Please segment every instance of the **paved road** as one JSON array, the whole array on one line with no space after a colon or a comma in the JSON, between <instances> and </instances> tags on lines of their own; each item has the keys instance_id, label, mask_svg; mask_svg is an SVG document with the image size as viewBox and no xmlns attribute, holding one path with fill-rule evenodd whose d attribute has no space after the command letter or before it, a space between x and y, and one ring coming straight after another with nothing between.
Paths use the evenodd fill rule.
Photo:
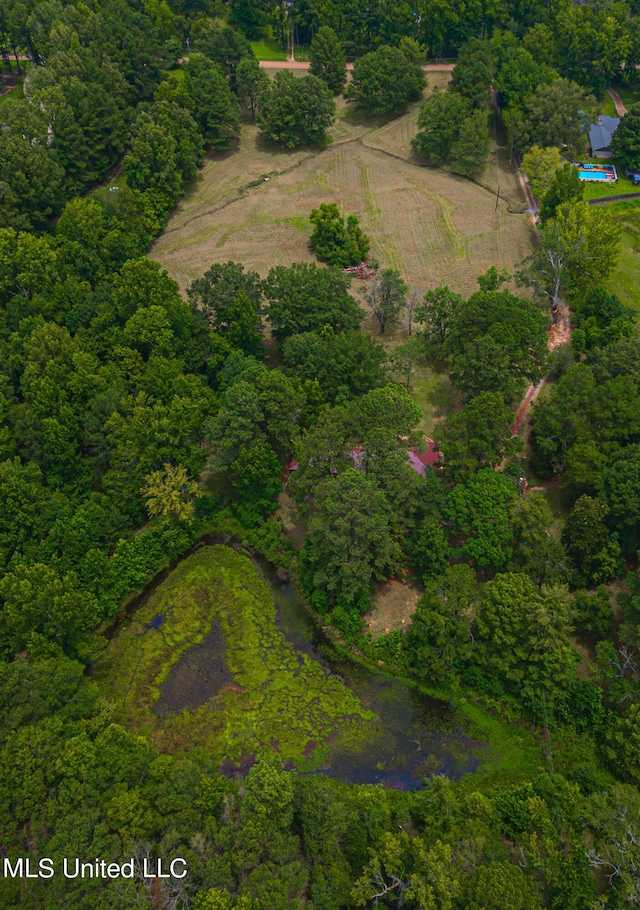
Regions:
<instances>
[{"instance_id":1,"label":"paved road","mask_svg":"<svg viewBox=\"0 0 640 910\"><path fill-rule=\"evenodd\" d=\"M260 61L261 67L267 69L280 69L303 70L307 70L310 64L307 62L291 60L293 61ZM422 68L427 72L450 72L454 69L454 64L442 63L435 63L431 64L427 64ZM347 69L350 70L353 68L353 64L348 62Z\"/></svg>"}]
</instances>

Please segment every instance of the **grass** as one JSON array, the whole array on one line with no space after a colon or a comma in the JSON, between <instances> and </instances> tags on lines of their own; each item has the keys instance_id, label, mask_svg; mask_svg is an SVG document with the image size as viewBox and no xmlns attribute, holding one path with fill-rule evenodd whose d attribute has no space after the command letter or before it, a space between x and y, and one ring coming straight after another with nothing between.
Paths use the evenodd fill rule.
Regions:
<instances>
[{"instance_id":1,"label":"grass","mask_svg":"<svg viewBox=\"0 0 640 910\"><path fill-rule=\"evenodd\" d=\"M243 756L279 753L283 759L307 769L315 765L311 753L317 748L320 760L326 753L328 739L337 737L353 749L375 736L374 714L362 708L356 696L336 676L327 676L320 664L295 651L275 625L275 602L250 559L228 547L216 546L203 548L186 559L153 591L146 604L138 609L131 622L117 632L93 674L105 697L114 705L117 717L130 729L147 735L161 751L183 751L201 747L221 761L240 762ZM173 667L191 647L204 641L215 621L220 625L226 646L226 662L234 680L198 708L157 715L152 710ZM150 628L151 620L158 615L166 618L159 628Z\"/></svg>"},{"instance_id":2,"label":"grass","mask_svg":"<svg viewBox=\"0 0 640 910\"><path fill-rule=\"evenodd\" d=\"M622 302L634 310L636 314L640 314L640 252L640 199L612 203L607 209L612 213L622 228L621 249L621 254L619 262L615 271L604 283L607 290L618 295Z\"/></svg>"},{"instance_id":3,"label":"grass","mask_svg":"<svg viewBox=\"0 0 640 910\"><path fill-rule=\"evenodd\" d=\"M606 91L600 101L599 99L598 106L599 114L605 116L614 117L618 116L614 102L611 96Z\"/></svg>"},{"instance_id":4,"label":"grass","mask_svg":"<svg viewBox=\"0 0 640 910\"><path fill-rule=\"evenodd\" d=\"M625 175L625 168L612 159L605 160L584 158L585 163L615 164L618 175L618 179L616 183L609 183L601 182L595 183L585 182L585 191L584 196L585 200L597 199L626 194L638 193L640 188L632 183Z\"/></svg>"},{"instance_id":5,"label":"grass","mask_svg":"<svg viewBox=\"0 0 640 910\"><path fill-rule=\"evenodd\" d=\"M628 108L640 102L640 85L628 85L622 84L613 86L618 93L624 105Z\"/></svg>"},{"instance_id":6,"label":"grass","mask_svg":"<svg viewBox=\"0 0 640 910\"><path fill-rule=\"evenodd\" d=\"M249 42L257 59L261 61L286 61L287 57L286 51L282 47L278 40L264 38L257 41Z\"/></svg>"},{"instance_id":7,"label":"grass","mask_svg":"<svg viewBox=\"0 0 640 910\"><path fill-rule=\"evenodd\" d=\"M424 291L445 283L463 294L477 289L476 278L492 265L512 269L529 251L530 227L526 216L510 212L510 203L501 200L496 210L494 190L439 170L424 167L412 157L410 142L416 130L417 105L401 117L379 123L354 114L339 101L339 115L329 134L332 143L324 150L306 147L288 151L263 141L255 124L244 123L239 148L211 156L167 223L164 233L153 246L150 257L158 260L184 289L215 262L238 261L265 276L272 266L315 260L308 248L310 229L307 223L310 210L324 202L337 202L343 211L357 214L372 243L372 254L384 267L398 268L406 281ZM505 174L502 184L507 186L507 164L498 164ZM492 162L489 178L495 181L496 165Z\"/></svg>"}]
</instances>

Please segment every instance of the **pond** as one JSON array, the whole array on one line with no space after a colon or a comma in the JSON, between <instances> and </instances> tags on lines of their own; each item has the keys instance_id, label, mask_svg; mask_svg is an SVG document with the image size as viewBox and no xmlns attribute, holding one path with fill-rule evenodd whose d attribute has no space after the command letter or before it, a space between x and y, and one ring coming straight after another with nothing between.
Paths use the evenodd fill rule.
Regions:
<instances>
[{"instance_id":1,"label":"pond","mask_svg":"<svg viewBox=\"0 0 640 910\"><path fill-rule=\"evenodd\" d=\"M448 702L424 695L415 688L399 680L338 656L327 637L290 584L278 584L274 578L267 579L276 602L277 623L288 641L299 651L322 663L330 673L338 674L366 708L374 711L378 718L379 732L377 738L357 751L336 744L321 773L352 783L380 783L387 787L406 790L422 787L422 779L441 772L454 780L476 769L485 747L465 736L455 707Z\"/></svg>"},{"instance_id":2,"label":"pond","mask_svg":"<svg viewBox=\"0 0 640 910\"><path fill-rule=\"evenodd\" d=\"M258 753L278 751L287 767L295 767L302 773L322 773L350 783L377 783L394 789L418 789L425 778L441 772L453 779L476 769L486 747L464 735L460 715L451 703L421 694L415 687L341 656L289 582L280 581L274 566L253 556L251 560L220 538L206 537L149 583L107 633L109 644L104 660L94 669L97 680L120 709L122 722L150 736L158 749L201 749L220 757L223 772L233 774L252 765Z\"/></svg>"}]
</instances>

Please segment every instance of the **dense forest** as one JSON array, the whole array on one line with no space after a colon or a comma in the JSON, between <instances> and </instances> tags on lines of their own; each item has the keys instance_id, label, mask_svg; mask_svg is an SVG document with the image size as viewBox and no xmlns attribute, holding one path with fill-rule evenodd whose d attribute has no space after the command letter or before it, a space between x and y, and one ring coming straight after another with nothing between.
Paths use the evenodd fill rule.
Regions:
<instances>
[{"instance_id":1,"label":"dense forest","mask_svg":"<svg viewBox=\"0 0 640 910\"><path fill-rule=\"evenodd\" d=\"M631 313L599 284L614 260L618 234L606 213L590 210L550 149L582 150L584 121L612 79L634 79L640 48L637 2L504 2L332 3L220 0L74 3L1 0L0 47L6 74L27 76L0 105L0 794L0 862L42 857L148 861L179 855L189 864L185 879L33 879L0 876L1 907L145 908L267 910L402 907L426 910L599 910L640 904L640 578L636 561L640 516L640 339ZM224 531L287 571L343 648L446 697L465 699L539 743L544 760L525 777L469 775L457 784L436 773L413 793L349 784L289 769L268 749L245 775L225 775L207 752L173 755L123 727L89 672L105 652L105 632L124 599L210 531ZM522 298L507 287L511 277L491 268L468 297L434 287L413 308L414 336L393 358L362 326L364 314L341 267L366 255L368 244L355 220L315 211L316 249L329 267L295 263L260 276L237 263L215 264L181 296L177 284L145 255L207 153L234 147L242 118L255 116L268 137L287 146L324 142L347 55L359 56L345 98L367 112L402 110L421 95L423 58L457 54L451 88L423 102L414 148L429 163L474 178L483 168L487 110L494 93L515 153L546 154L547 171L530 160L543 204L540 243L518 270ZM443 460L422 475L413 470L406 452L421 448L420 410L407 390L411 366L422 357L448 371L461 404L437 430ZM409 631L373 639L361 629L375 582L409 572L424 585ZM525 388L550 373L549 391L533 409L530 467L543 482L555 478L572 502L560 528L542 492L523 492L524 454L511 428ZM319 38L312 75L266 81L247 40L291 28L302 42ZM366 298L383 336L405 313L408 288L383 262ZM274 512L284 470L296 459L287 487L308 530L303 548L295 552ZM571 305L574 341L550 355L546 341L551 309L561 299ZM388 98L371 89L380 72L403 75L403 91ZM576 643L595 654L590 673L580 662ZM121 164L121 186L99 186ZM187 37L195 53L180 65Z\"/></svg>"}]
</instances>

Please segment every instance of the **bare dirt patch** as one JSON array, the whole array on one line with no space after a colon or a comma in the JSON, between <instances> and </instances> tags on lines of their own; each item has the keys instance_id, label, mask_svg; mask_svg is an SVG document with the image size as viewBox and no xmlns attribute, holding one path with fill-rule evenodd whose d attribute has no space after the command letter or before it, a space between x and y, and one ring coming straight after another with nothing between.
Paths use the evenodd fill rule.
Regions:
<instances>
[{"instance_id":1,"label":"bare dirt patch","mask_svg":"<svg viewBox=\"0 0 640 910\"><path fill-rule=\"evenodd\" d=\"M402 582L395 579L390 579L377 585L372 608L364 617L365 624L374 639L395 630L405 630L409 628L411 616L415 612L421 592L420 586L416 582L410 581Z\"/></svg>"}]
</instances>

